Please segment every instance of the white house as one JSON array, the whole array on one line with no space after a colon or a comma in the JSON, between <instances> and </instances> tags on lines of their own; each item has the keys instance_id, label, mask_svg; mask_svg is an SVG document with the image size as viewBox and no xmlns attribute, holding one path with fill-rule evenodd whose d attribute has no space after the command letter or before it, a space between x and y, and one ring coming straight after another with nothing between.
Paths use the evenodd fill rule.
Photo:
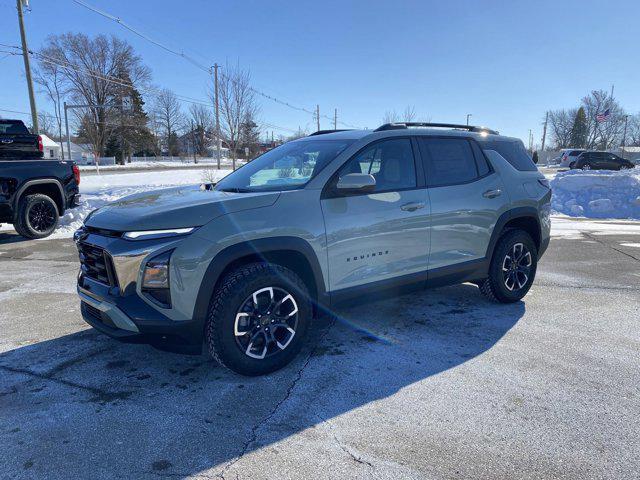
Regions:
<instances>
[{"instance_id":1,"label":"white house","mask_svg":"<svg viewBox=\"0 0 640 480\"><path fill-rule=\"evenodd\" d=\"M43 159L61 159L61 149L60 144L49 137L47 135L41 134L42 141L43 147Z\"/></svg>"}]
</instances>

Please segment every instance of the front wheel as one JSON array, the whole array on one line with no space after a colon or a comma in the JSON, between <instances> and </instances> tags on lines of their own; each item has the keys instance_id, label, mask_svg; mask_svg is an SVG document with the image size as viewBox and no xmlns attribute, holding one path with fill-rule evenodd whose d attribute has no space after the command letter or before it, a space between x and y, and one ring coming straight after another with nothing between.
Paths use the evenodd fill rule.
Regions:
<instances>
[{"instance_id":1,"label":"front wheel","mask_svg":"<svg viewBox=\"0 0 640 480\"><path fill-rule=\"evenodd\" d=\"M260 263L255 263L240 267L226 276L212 298L205 330L206 341L210 355L222 365L239 374L251 376L266 374L279 369L291 362L303 346L312 317L312 309L308 290L302 280L292 271L282 266Z\"/></svg>"},{"instance_id":2,"label":"front wheel","mask_svg":"<svg viewBox=\"0 0 640 480\"><path fill-rule=\"evenodd\" d=\"M591 168L590 164L585 164L584 166L583 164L582 170L586 171L591 170Z\"/></svg>"},{"instance_id":3,"label":"front wheel","mask_svg":"<svg viewBox=\"0 0 640 480\"><path fill-rule=\"evenodd\" d=\"M536 274L538 257L536 246L529 234L521 230L511 230L502 236L495 247L490 266L488 278L479 283L479 288L484 295L493 300L503 303L513 303L523 298L530 289Z\"/></svg>"}]
</instances>

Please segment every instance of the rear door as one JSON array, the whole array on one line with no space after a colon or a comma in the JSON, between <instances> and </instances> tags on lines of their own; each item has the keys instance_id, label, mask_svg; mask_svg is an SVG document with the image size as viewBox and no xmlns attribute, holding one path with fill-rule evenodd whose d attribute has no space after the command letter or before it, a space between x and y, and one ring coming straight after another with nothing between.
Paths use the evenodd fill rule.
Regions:
<instances>
[{"instance_id":1,"label":"rear door","mask_svg":"<svg viewBox=\"0 0 640 480\"><path fill-rule=\"evenodd\" d=\"M491 234L499 216L505 209L509 202L508 195L499 176L491 167L478 145L471 139L456 137L445 138L427 137L419 137L420 151L425 165L426 177L431 208L431 243L429 259L429 270L455 265L484 258L491 238Z\"/></svg>"},{"instance_id":2,"label":"rear door","mask_svg":"<svg viewBox=\"0 0 640 480\"><path fill-rule=\"evenodd\" d=\"M429 206L421 164L416 163L412 139L395 137L370 144L345 163L329 182L323 191L321 203L326 229L330 290L335 291L372 282L381 281L412 274L426 278L427 260L429 244ZM349 195L337 193L334 187L339 177L351 173L369 173L377 179L374 193Z\"/></svg>"}]
</instances>

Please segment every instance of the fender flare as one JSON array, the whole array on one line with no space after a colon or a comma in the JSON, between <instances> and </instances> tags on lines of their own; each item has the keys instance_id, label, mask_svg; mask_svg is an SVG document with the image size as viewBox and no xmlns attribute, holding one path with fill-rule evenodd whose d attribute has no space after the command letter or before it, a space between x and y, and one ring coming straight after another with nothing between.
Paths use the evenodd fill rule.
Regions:
<instances>
[{"instance_id":1,"label":"fender flare","mask_svg":"<svg viewBox=\"0 0 640 480\"><path fill-rule=\"evenodd\" d=\"M17 211L17 206L20 199L25 190L31 186L36 185L52 184L56 185L60 193L62 206L62 211L58 213L62 215L66 209L66 197L61 183L58 179L54 178L40 178L42 179L29 180L23 183L18 189L15 193L12 207L14 211Z\"/></svg>"},{"instance_id":2,"label":"fender flare","mask_svg":"<svg viewBox=\"0 0 640 480\"><path fill-rule=\"evenodd\" d=\"M487 249L485 257L490 262L497 242L506 224L510 221L519 218L529 218L536 222L539 235L541 238L541 228L538 216L538 211L535 207L517 207L504 212L498 219L493 230Z\"/></svg>"},{"instance_id":3,"label":"fender flare","mask_svg":"<svg viewBox=\"0 0 640 480\"><path fill-rule=\"evenodd\" d=\"M311 268L316 286L316 292L311 293L319 303L324 303L328 297L325 290L324 279L320 265L314 250L307 241L299 237L279 236L252 240L234 244L220 251L211 261L208 266L200 286L194 308L193 319L205 322L208 312L210 300L214 293L215 288L224 270L233 262L243 257L254 255L264 258L263 254L271 252L285 250L298 252L304 256Z\"/></svg>"}]
</instances>

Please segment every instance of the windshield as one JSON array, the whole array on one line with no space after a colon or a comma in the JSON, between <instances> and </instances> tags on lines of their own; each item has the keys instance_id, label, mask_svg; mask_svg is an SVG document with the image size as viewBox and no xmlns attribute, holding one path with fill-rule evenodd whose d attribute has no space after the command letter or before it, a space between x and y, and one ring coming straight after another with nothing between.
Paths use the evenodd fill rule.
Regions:
<instances>
[{"instance_id":1,"label":"windshield","mask_svg":"<svg viewBox=\"0 0 640 480\"><path fill-rule=\"evenodd\" d=\"M218 183L215 190L242 192L287 190L300 188L305 185L354 140L306 140L287 143L267 152L226 177Z\"/></svg>"}]
</instances>

